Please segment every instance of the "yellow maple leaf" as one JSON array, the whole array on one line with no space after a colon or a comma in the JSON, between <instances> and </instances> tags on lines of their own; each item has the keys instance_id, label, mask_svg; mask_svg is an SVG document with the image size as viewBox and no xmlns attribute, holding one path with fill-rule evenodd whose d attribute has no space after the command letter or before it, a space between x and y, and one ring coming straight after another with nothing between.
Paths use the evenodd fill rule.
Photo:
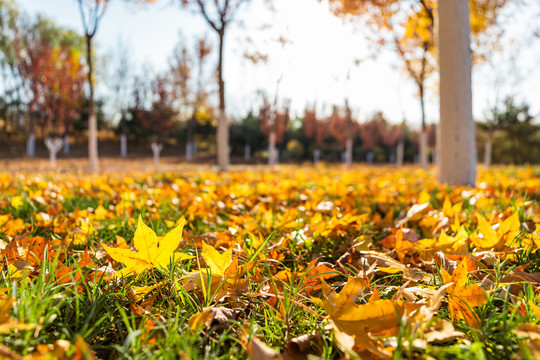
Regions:
<instances>
[{"instance_id":1,"label":"yellow maple leaf","mask_svg":"<svg viewBox=\"0 0 540 360\"><path fill-rule=\"evenodd\" d=\"M12 207L16 209L23 205L24 205L24 203L21 196L13 196L10 202Z\"/></svg>"},{"instance_id":2,"label":"yellow maple leaf","mask_svg":"<svg viewBox=\"0 0 540 360\"><path fill-rule=\"evenodd\" d=\"M197 289L202 290L204 295L212 297L217 301L219 301L226 296L236 299L238 295L246 291L248 287L248 280L240 278L246 271L238 266L238 257L232 258L232 247L221 254L213 247L203 242L203 248L201 254L206 264L207 268L201 268L197 271L193 272L182 279L185 288L187 291ZM209 288L209 293L206 292Z\"/></svg>"},{"instance_id":3,"label":"yellow maple leaf","mask_svg":"<svg viewBox=\"0 0 540 360\"><path fill-rule=\"evenodd\" d=\"M138 225L134 237L134 245L137 251L133 251L126 249L109 247L102 243L102 246L113 259L126 265L126 267L116 273L115 276L123 276L134 273L138 274L147 269L159 268L163 268L169 265L172 261L189 259L194 257L175 251L182 239L182 232L185 224L185 220L181 221L178 226L159 239L154 231L143 222L141 217L138 218Z\"/></svg>"},{"instance_id":4,"label":"yellow maple leaf","mask_svg":"<svg viewBox=\"0 0 540 360\"><path fill-rule=\"evenodd\" d=\"M511 246L517 247L520 245L514 240L521 232L521 223L520 223L518 211L515 211L512 215L499 224L498 235L505 241L505 245L510 247Z\"/></svg>"},{"instance_id":5,"label":"yellow maple leaf","mask_svg":"<svg viewBox=\"0 0 540 360\"><path fill-rule=\"evenodd\" d=\"M476 237L473 242L476 247L488 249L494 248L499 251L502 247L516 245L514 242L515 238L520 234L520 222L517 210L514 214L499 224L497 231L481 214L477 213L478 225L478 231L483 237Z\"/></svg>"},{"instance_id":6,"label":"yellow maple leaf","mask_svg":"<svg viewBox=\"0 0 540 360\"><path fill-rule=\"evenodd\" d=\"M211 271L212 275L220 276L224 275L225 272L231 263L232 259L232 248L230 248L226 251L220 254L215 248L203 242L202 244L203 248L201 255L205 261L206 264Z\"/></svg>"},{"instance_id":7,"label":"yellow maple leaf","mask_svg":"<svg viewBox=\"0 0 540 360\"><path fill-rule=\"evenodd\" d=\"M359 338L365 336L366 332L377 334L382 334L393 335L397 334L400 324L400 319L405 313L410 314L421 307L423 305L410 303L399 300L374 300L362 305L356 304L356 299L361 295L365 289L365 280L359 277L350 279L339 294L334 291L322 280L322 285L324 300L313 298L311 299L324 309L339 330L349 335Z\"/></svg>"},{"instance_id":8,"label":"yellow maple leaf","mask_svg":"<svg viewBox=\"0 0 540 360\"><path fill-rule=\"evenodd\" d=\"M461 254L467 252L467 241L469 237L464 227L462 225L457 232L455 236L451 236L447 234L444 230L442 230L435 244L435 249L440 250L452 249L453 254Z\"/></svg>"},{"instance_id":9,"label":"yellow maple leaf","mask_svg":"<svg viewBox=\"0 0 540 360\"><path fill-rule=\"evenodd\" d=\"M487 298L484 290L477 284L467 285L468 275L466 258L465 260L464 258L451 275L445 270L441 269L443 280L446 284L453 284L447 288L447 292L450 294L448 303L451 316L455 318L464 320L467 325L476 328L480 328L480 320L477 315L473 312L471 308L483 305L483 304L487 303Z\"/></svg>"},{"instance_id":10,"label":"yellow maple leaf","mask_svg":"<svg viewBox=\"0 0 540 360\"><path fill-rule=\"evenodd\" d=\"M453 216L459 215L462 209L463 202L459 202L454 204L452 204L448 196L446 196L444 201L443 204L442 212L447 216L450 218L455 217Z\"/></svg>"},{"instance_id":11,"label":"yellow maple leaf","mask_svg":"<svg viewBox=\"0 0 540 360\"><path fill-rule=\"evenodd\" d=\"M150 286L132 286L132 291L133 299L137 302L143 299L143 297L155 289L156 289L164 285L165 285L165 281L162 281Z\"/></svg>"},{"instance_id":12,"label":"yellow maple leaf","mask_svg":"<svg viewBox=\"0 0 540 360\"><path fill-rule=\"evenodd\" d=\"M105 209L101 204L95 209L94 214L95 216L93 217L97 220L103 220L107 219L108 211L109 210Z\"/></svg>"},{"instance_id":13,"label":"yellow maple leaf","mask_svg":"<svg viewBox=\"0 0 540 360\"><path fill-rule=\"evenodd\" d=\"M536 305L533 301L529 300L529 306L535 315L537 319L540 319L540 307Z\"/></svg>"}]
</instances>

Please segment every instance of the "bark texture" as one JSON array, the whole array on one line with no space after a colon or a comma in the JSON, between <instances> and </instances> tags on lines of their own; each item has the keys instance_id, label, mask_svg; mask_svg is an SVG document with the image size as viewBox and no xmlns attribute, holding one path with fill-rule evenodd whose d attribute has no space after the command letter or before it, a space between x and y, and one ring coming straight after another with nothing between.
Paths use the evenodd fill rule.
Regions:
<instances>
[{"instance_id":1,"label":"bark texture","mask_svg":"<svg viewBox=\"0 0 540 360\"><path fill-rule=\"evenodd\" d=\"M439 168L438 179L440 183L446 183L450 185L475 185L476 179L476 165L475 128L472 113L471 67L472 65L470 43L470 26L468 0L440 0L438 10L438 39L440 74L440 125L438 129L438 162Z\"/></svg>"}]
</instances>

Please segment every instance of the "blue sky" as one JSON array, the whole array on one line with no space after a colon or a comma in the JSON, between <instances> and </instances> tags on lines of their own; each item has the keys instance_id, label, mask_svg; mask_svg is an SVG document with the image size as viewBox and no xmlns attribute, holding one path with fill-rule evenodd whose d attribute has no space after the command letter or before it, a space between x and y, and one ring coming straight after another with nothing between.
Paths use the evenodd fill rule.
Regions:
<instances>
[{"instance_id":1,"label":"blue sky","mask_svg":"<svg viewBox=\"0 0 540 360\"><path fill-rule=\"evenodd\" d=\"M306 104L315 102L329 112L333 104L342 104L347 96L358 118L361 122L376 111L382 110L391 121L398 122L405 116L413 126L419 126L420 112L414 84L404 73L399 59L389 51L378 53L374 59L367 59L356 67L352 65L355 59L366 59L373 53L361 32L331 15L324 4L314 0L274 0L276 12L271 13L257 1L241 10L242 25L232 27L226 37L225 73L228 113L234 117L243 116L261 102L256 90L264 89L273 97L278 79L283 76L279 89L280 96L291 99L293 111L301 115ZM145 62L154 73L164 70L178 40L179 31L188 40L206 33L213 44L217 46L217 38L198 14L181 9L167 0L144 6L128 5L121 1L113 0L104 17L96 38L99 55L113 54L120 40L131 49L133 63L141 65ZM483 119L487 108L493 104L496 98L495 83L498 77L503 80L499 97L513 93L530 103L535 114L540 114L540 69L537 65L540 61L539 40L521 48L517 67L522 79L517 81L506 65L494 68L486 65L475 68L473 75L473 106L475 119ZM76 0L17 0L21 7L31 14L41 13L63 25L82 32L82 28ZM270 61L264 65L252 65L241 56L247 50L256 49L270 55ZM438 100L434 95L427 98L428 122L436 122L438 117ZM283 35L293 42L284 48L275 40ZM501 64L507 64L504 51L498 55ZM519 24L512 26L512 34L521 31ZM105 96L107 91L102 85L100 92ZM272 25L269 29L261 30L262 25Z\"/></svg>"}]
</instances>

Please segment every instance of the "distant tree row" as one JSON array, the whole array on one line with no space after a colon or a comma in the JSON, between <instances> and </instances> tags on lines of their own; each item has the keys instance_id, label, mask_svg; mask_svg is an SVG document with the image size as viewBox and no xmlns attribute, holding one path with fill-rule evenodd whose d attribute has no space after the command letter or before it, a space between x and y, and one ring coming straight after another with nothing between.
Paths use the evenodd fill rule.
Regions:
<instances>
[{"instance_id":1,"label":"distant tree row","mask_svg":"<svg viewBox=\"0 0 540 360\"><path fill-rule=\"evenodd\" d=\"M83 35L61 27L42 17L32 19L18 9L14 0L0 0L0 62L2 81L0 88L0 135L4 143L22 136L26 139L26 154L34 156L36 136L43 139L49 151L53 163L61 147L69 154L70 135L87 130L91 168L97 170L97 127L114 129L119 137L120 156L128 156L128 141L149 143L157 165L163 148L172 142L185 144L185 157L188 162L196 157L199 147L217 152L219 169L226 170L230 155L242 153L246 161L250 161L253 154L266 157L271 166L281 159L342 161L349 165L354 161L380 162L391 161L399 165L406 161L418 161L424 168L430 158L435 158L435 127L426 123L424 105L426 82L437 70L434 31L434 14L437 9L435 1L330 1L331 8L336 15L363 19L384 44L389 44L399 55L408 73L417 83L422 114L420 131L410 130L405 122L398 125L390 124L381 112L362 124L355 118L347 100L343 107L335 106L330 116L318 116L314 106L308 106L302 118L291 118L288 101L279 102L277 95L273 101L263 94L260 104L251 104L250 108L260 108L246 118L229 122L225 112L223 69L223 47L226 28L244 0L228 1L183 1L180 6L192 6L218 35L218 66L209 61L215 44L204 38L189 42L181 37L169 60L168 68L157 74L145 68L136 73L129 59L129 50L120 47L118 57L107 70L107 86L113 95L108 100L116 115L105 124L103 114L103 99L95 99L96 63L92 40L109 1L79 1L84 31ZM518 104L510 98L493 110L487 122L479 124L477 141L486 166L492 162L517 163L538 161L540 156L534 151L538 143L537 127L526 104ZM486 57L485 50L492 46L494 29L500 12L509 1L504 0L469 1L474 57L479 61Z\"/></svg>"},{"instance_id":2,"label":"distant tree row","mask_svg":"<svg viewBox=\"0 0 540 360\"><path fill-rule=\"evenodd\" d=\"M406 122L399 124L391 124L380 111L362 123L351 117L349 108L335 106L331 114L325 117L319 117L313 107L308 107L302 117L290 118L286 104L280 108L271 104L265 99L258 112L252 112L243 118L232 120L230 127L230 150L237 162L240 157L246 162L267 161L268 163L310 161L342 162L393 163L399 165L421 161L419 155L421 136L420 129L411 129ZM519 103L511 98L504 100L504 105L492 110L492 120L477 123L477 146L480 159L490 158L489 163L512 164L540 163L540 124L536 123L528 105ZM204 151L215 150L215 117L211 112L197 117L197 131L195 137L191 138L191 118L175 123L161 143L170 144L186 144L192 139L195 145L193 154L186 146L185 158L188 162L194 158L199 147ZM156 140L156 135L145 126L143 119L132 108L130 120L126 122L130 140L148 143ZM436 157L436 126L432 124L426 125L428 161L434 162ZM490 155L485 151L490 135L493 148ZM274 160L270 159L274 151Z\"/></svg>"}]
</instances>

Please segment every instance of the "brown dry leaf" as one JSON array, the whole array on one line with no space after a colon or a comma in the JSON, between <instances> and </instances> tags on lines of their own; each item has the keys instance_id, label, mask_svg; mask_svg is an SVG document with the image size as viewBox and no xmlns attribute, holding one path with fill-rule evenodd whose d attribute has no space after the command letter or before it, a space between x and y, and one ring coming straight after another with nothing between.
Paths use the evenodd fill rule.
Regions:
<instances>
[{"instance_id":1,"label":"brown dry leaf","mask_svg":"<svg viewBox=\"0 0 540 360\"><path fill-rule=\"evenodd\" d=\"M239 317L239 312L225 307L207 307L201 311L191 316L188 321L188 324L192 330L196 330L202 327L209 327L215 324L223 325L227 325L231 320L235 320Z\"/></svg>"},{"instance_id":2,"label":"brown dry leaf","mask_svg":"<svg viewBox=\"0 0 540 360\"><path fill-rule=\"evenodd\" d=\"M524 345L525 345L530 353L531 358L536 359L540 356L540 326L536 324L528 323L521 323L512 331L517 335L526 339L523 340Z\"/></svg>"},{"instance_id":3,"label":"brown dry leaf","mask_svg":"<svg viewBox=\"0 0 540 360\"><path fill-rule=\"evenodd\" d=\"M345 353L345 359L355 358L376 359L381 359L386 360L392 358L392 349L385 348L382 342L372 337L367 333L363 333L362 336L350 335L342 331L331 321L330 324L330 328L333 329L334 339L339 349Z\"/></svg>"},{"instance_id":4,"label":"brown dry leaf","mask_svg":"<svg viewBox=\"0 0 540 360\"><path fill-rule=\"evenodd\" d=\"M338 264L346 268L344 265L348 263L353 265L356 269L369 269L374 265L380 269L393 269L398 270L395 272L403 271L406 266L400 262L383 253L372 251L356 251L352 248L338 260ZM369 275L369 271L366 271L366 275Z\"/></svg>"},{"instance_id":5,"label":"brown dry leaf","mask_svg":"<svg viewBox=\"0 0 540 360\"><path fill-rule=\"evenodd\" d=\"M436 293L436 291L432 289L423 287L416 286L414 287L402 287L399 289L401 297L405 299L410 302L417 302L419 297L426 299L430 299L434 297Z\"/></svg>"},{"instance_id":6,"label":"brown dry leaf","mask_svg":"<svg viewBox=\"0 0 540 360\"><path fill-rule=\"evenodd\" d=\"M442 319L437 319L423 334L424 339L429 343L441 343L446 342L460 338L464 336L463 332L456 331L453 324L449 321Z\"/></svg>"},{"instance_id":7,"label":"brown dry leaf","mask_svg":"<svg viewBox=\"0 0 540 360\"><path fill-rule=\"evenodd\" d=\"M21 355L1 344L0 345L0 359L5 360L21 360L23 359Z\"/></svg>"},{"instance_id":8,"label":"brown dry leaf","mask_svg":"<svg viewBox=\"0 0 540 360\"><path fill-rule=\"evenodd\" d=\"M268 360L279 359L280 352L269 347L264 343L254 336L249 343L247 347L247 352L250 360Z\"/></svg>"},{"instance_id":9,"label":"brown dry leaf","mask_svg":"<svg viewBox=\"0 0 540 360\"><path fill-rule=\"evenodd\" d=\"M131 303L131 307L132 311L138 315L152 315L152 314L151 310L156 298L157 298L158 293L156 293L144 301L139 305Z\"/></svg>"},{"instance_id":10,"label":"brown dry leaf","mask_svg":"<svg viewBox=\"0 0 540 360\"><path fill-rule=\"evenodd\" d=\"M525 272L523 266L517 266L512 272L512 273L504 277L502 280L503 283L510 283L511 285L510 289L512 294L518 295L523 289L524 284L529 284L536 288L540 287L540 272L529 273Z\"/></svg>"},{"instance_id":11,"label":"brown dry leaf","mask_svg":"<svg viewBox=\"0 0 540 360\"><path fill-rule=\"evenodd\" d=\"M514 333L518 335L519 336L526 337L532 340L539 341L540 341L540 325L535 324L531 323L521 323L523 324L519 324L514 330Z\"/></svg>"},{"instance_id":12,"label":"brown dry leaf","mask_svg":"<svg viewBox=\"0 0 540 360\"><path fill-rule=\"evenodd\" d=\"M281 356L281 359L286 360L307 360L309 355L320 356L323 344L320 334L316 333L311 333L300 336L290 340L286 347L284 352Z\"/></svg>"},{"instance_id":13,"label":"brown dry leaf","mask_svg":"<svg viewBox=\"0 0 540 360\"><path fill-rule=\"evenodd\" d=\"M467 264L467 273L475 273L478 268L478 261L482 258L475 256L471 257L462 255L446 254L440 251L435 254L435 259L438 265L445 270L446 270L451 276L461 261L465 260Z\"/></svg>"},{"instance_id":14,"label":"brown dry leaf","mask_svg":"<svg viewBox=\"0 0 540 360\"><path fill-rule=\"evenodd\" d=\"M403 271L403 276L405 280L409 280L416 283L420 282L425 283L430 283L433 277L434 276L430 275L415 267L406 267Z\"/></svg>"},{"instance_id":15,"label":"brown dry leaf","mask_svg":"<svg viewBox=\"0 0 540 360\"><path fill-rule=\"evenodd\" d=\"M428 201L418 204L413 205L408 211L405 218L401 219L400 221L396 223L396 227L400 227L407 223L409 221L413 220L413 221L419 218L421 214L427 210L430 204L428 198Z\"/></svg>"},{"instance_id":16,"label":"brown dry leaf","mask_svg":"<svg viewBox=\"0 0 540 360\"><path fill-rule=\"evenodd\" d=\"M400 261L404 263L409 263L407 262L415 263L415 259L421 252L425 250L425 246L419 240L419 235L414 230L405 228L401 228L397 231L396 236L395 251Z\"/></svg>"}]
</instances>

